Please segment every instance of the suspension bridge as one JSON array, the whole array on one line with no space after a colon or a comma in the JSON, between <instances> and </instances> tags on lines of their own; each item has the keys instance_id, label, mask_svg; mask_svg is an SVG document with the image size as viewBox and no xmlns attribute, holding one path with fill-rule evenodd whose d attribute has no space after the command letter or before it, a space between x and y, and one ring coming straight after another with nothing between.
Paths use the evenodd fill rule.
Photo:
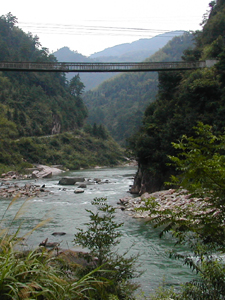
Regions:
<instances>
[{"instance_id":1,"label":"suspension bridge","mask_svg":"<svg viewBox=\"0 0 225 300\"><path fill-rule=\"evenodd\" d=\"M40 62L0 62L0 71L9 71L32 72L79 72L77 73L84 72L142 72L165 71L188 70L211 67L218 61L214 60L207 60L205 61L199 61L187 62L183 61L179 62L122 62L118 63L114 62L113 63L107 62L96 62L92 63L86 62L54 62L50 63Z\"/></svg>"}]
</instances>

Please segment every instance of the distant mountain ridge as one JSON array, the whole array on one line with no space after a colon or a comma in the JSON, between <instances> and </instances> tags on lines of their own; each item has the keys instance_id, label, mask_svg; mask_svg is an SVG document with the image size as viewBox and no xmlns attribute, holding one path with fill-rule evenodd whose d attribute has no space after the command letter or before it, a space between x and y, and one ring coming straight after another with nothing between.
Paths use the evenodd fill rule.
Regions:
<instances>
[{"instance_id":1,"label":"distant mountain ridge","mask_svg":"<svg viewBox=\"0 0 225 300\"><path fill-rule=\"evenodd\" d=\"M161 48L166 45L168 41L172 39L174 36L178 36L182 35L185 31L173 31L171 32L170 32L158 35L152 38L139 39L139 40L130 43L126 43L107 48L99 52L93 54L89 56L92 59L97 59L101 58L103 60L108 58L106 57L115 57L124 58L129 57L133 60L130 61L137 61L137 59L143 60L153 54ZM142 58L140 59L140 53L142 54Z\"/></svg>"},{"instance_id":2,"label":"distant mountain ridge","mask_svg":"<svg viewBox=\"0 0 225 300\"><path fill-rule=\"evenodd\" d=\"M60 49L53 53L59 62L99 62L97 61L106 62L139 62L144 60L166 45L168 41L172 39L173 37L182 35L185 31L173 31L167 33L161 34L149 39L140 39L131 43L126 43L107 48L99 52L93 54L88 57L81 54L76 51L72 51L67 47L60 48ZM86 91L90 90L96 87L104 81L116 75L115 73L98 73L94 74L86 73L81 73L80 76L82 82L84 83ZM70 72L66 77L70 80L75 74Z\"/></svg>"}]
</instances>

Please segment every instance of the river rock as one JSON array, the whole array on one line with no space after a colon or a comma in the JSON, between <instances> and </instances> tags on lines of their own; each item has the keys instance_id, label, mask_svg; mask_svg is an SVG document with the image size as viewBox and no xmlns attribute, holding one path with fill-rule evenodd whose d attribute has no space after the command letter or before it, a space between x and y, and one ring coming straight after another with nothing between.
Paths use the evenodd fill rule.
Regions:
<instances>
[{"instance_id":1,"label":"river rock","mask_svg":"<svg viewBox=\"0 0 225 300\"><path fill-rule=\"evenodd\" d=\"M62 236L67 234L64 232L53 232L52 235L55 236Z\"/></svg>"},{"instance_id":2,"label":"river rock","mask_svg":"<svg viewBox=\"0 0 225 300\"><path fill-rule=\"evenodd\" d=\"M82 189L86 188L87 188L87 187L86 183L82 183L77 187Z\"/></svg>"},{"instance_id":3,"label":"river rock","mask_svg":"<svg viewBox=\"0 0 225 300\"><path fill-rule=\"evenodd\" d=\"M94 181L97 183L101 183L101 179L97 178L94 178Z\"/></svg>"},{"instance_id":4,"label":"river rock","mask_svg":"<svg viewBox=\"0 0 225 300\"><path fill-rule=\"evenodd\" d=\"M57 242L48 242L48 238L47 238L38 245L41 246L48 248L55 248L59 246L61 244Z\"/></svg>"},{"instance_id":5,"label":"river rock","mask_svg":"<svg viewBox=\"0 0 225 300\"><path fill-rule=\"evenodd\" d=\"M181 190L170 189L156 192L149 194L147 192L138 197L126 197L119 200L118 205L122 205L124 211L129 211L129 214L136 218L142 218L146 219L158 217L162 218L166 218L169 216L162 214L160 213L166 210L170 210L175 213L179 213L179 219L182 220L186 219L187 212L196 216L204 214L210 214L214 213L215 215L220 212L214 208L211 208L209 203L207 203L208 198L202 199L193 197L187 190ZM157 215L151 212L151 207L149 211L146 211L146 200L150 201L155 206L157 206ZM136 210L140 208L142 210Z\"/></svg>"},{"instance_id":6,"label":"river rock","mask_svg":"<svg viewBox=\"0 0 225 300\"><path fill-rule=\"evenodd\" d=\"M39 196L40 192L50 193L49 192L49 191L44 189L42 186L40 189L40 186L30 184L26 184L23 186L19 186L16 184L1 183L0 194L0 198L5 198L24 197L28 197Z\"/></svg>"},{"instance_id":7,"label":"river rock","mask_svg":"<svg viewBox=\"0 0 225 300\"><path fill-rule=\"evenodd\" d=\"M25 176L18 173L19 172L14 171L10 171L6 173L2 173L1 176L0 175L2 181L12 180L15 179L13 180L17 179L21 179L25 178Z\"/></svg>"},{"instance_id":8,"label":"river rock","mask_svg":"<svg viewBox=\"0 0 225 300\"><path fill-rule=\"evenodd\" d=\"M84 190L80 188L78 188L73 192L77 194L80 193L84 193Z\"/></svg>"},{"instance_id":9,"label":"river rock","mask_svg":"<svg viewBox=\"0 0 225 300\"><path fill-rule=\"evenodd\" d=\"M59 184L62 185L73 185L77 182L84 182L85 180L85 178L81 177L64 177L60 179Z\"/></svg>"},{"instance_id":10,"label":"river rock","mask_svg":"<svg viewBox=\"0 0 225 300\"><path fill-rule=\"evenodd\" d=\"M32 178L51 178L52 176L52 172L47 172L44 170L40 171L36 170L32 172Z\"/></svg>"}]
</instances>

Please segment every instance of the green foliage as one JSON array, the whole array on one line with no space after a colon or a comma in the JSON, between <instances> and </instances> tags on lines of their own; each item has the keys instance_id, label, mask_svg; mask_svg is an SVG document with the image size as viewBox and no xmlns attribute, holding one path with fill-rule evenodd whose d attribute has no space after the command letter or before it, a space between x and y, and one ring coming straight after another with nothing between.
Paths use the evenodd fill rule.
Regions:
<instances>
[{"instance_id":1,"label":"green foliage","mask_svg":"<svg viewBox=\"0 0 225 300\"><path fill-rule=\"evenodd\" d=\"M177 299L177 296L173 287L170 288L166 287L165 282L163 282L154 292L154 294L150 296L150 300L173 300Z\"/></svg>"},{"instance_id":2,"label":"green foliage","mask_svg":"<svg viewBox=\"0 0 225 300\"><path fill-rule=\"evenodd\" d=\"M135 263L138 257L126 257L127 253L119 254L115 248L119 243L122 235L119 229L123 224L115 221L115 208L108 204L106 198L96 198L92 201L92 205L97 208L97 213L87 209L90 217L90 222L86 223L87 229L85 230L78 228L78 232L75 235L74 243L86 247L90 250L91 257L97 257L96 265L101 266L104 271L100 274L103 276L109 281L109 286L107 287L103 298L97 296L93 299L114 299L111 295L119 297L117 299L133 299L133 292L137 289L137 285L129 280L139 275L135 268ZM96 273L97 279L99 275Z\"/></svg>"},{"instance_id":3,"label":"green foliage","mask_svg":"<svg viewBox=\"0 0 225 300\"><path fill-rule=\"evenodd\" d=\"M144 110L146 109L147 105L155 100L157 92L158 78L157 73L145 72L136 73L122 74L104 82L97 88L84 94L84 101L88 108L89 112L88 122L98 124L102 123L108 129L110 133L116 140L122 144L125 144L126 139L140 128ZM192 35L187 33L182 36L176 37L164 47L158 51L148 59L145 61L177 61L181 60L181 56L184 49L192 47Z\"/></svg>"},{"instance_id":4,"label":"green foliage","mask_svg":"<svg viewBox=\"0 0 225 300\"><path fill-rule=\"evenodd\" d=\"M15 197L9 204L0 222L0 297L2 300L15 299L32 299L43 300L47 299L51 300L62 299L96 299L92 296L99 293L107 283L104 279L97 279L93 277L94 273L100 272L99 267L83 276L78 276L78 272L79 266L72 264L66 264L66 262L44 248L40 248L28 251L19 251L19 244L23 239L23 237L18 238L19 229L13 234L10 227L6 228L2 227L3 222L7 212L17 199ZM23 214L27 201L25 201L20 208L11 222L20 218ZM25 238L38 228L46 224L50 220L44 220L29 232L24 235Z\"/></svg>"},{"instance_id":5,"label":"green foliage","mask_svg":"<svg viewBox=\"0 0 225 300\"><path fill-rule=\"evenodd\" d=\"M159 72L159 89L156 101L148 106L143 117L143 125L138 132L129 139L129 147L133 152L139 163L139 174L142 174L140 179L138 176L135 184L140 191L144 190L152 192L158 189L165 188L164 182L168 180L171 174L176 174L176 171L172 165L168 165L168 155L172 156L177 154L177 150L173 148L171 143L181 139L182 135L195 136L193 128L199 122L213 126L214 132L218 135L223 131L224 125L225 99L225 81L224 28L225 5L224 1L217 1L216 3L210 2L210 10L207 14L204 22L202 31L198 31L193 34L195 46L192 50L190 47L183 48L184 54L181 58L187 61L217 58L218 62L213 68L182 72ZM176 51L175 41L167 45L163 52L165 60L171 60L170 56ZM141 188L144 184L145 189Z\"/></svg>"},{"instance_id":6,"label":"green foliage","mask_svg":"<svg viewBox=\"0 0 225 300\"><path fill-rule=\"evenodd\" d=\"M159 75L159 90L157 101L149 106L146 110L143 122L143 126L140 130L131 140L131 146L139 162L139 173L144 174L140 180L140 184L146 185L146 190L150 190L154 179L160 183L153 188L160 186L172 175L172 185L181 186L198 199L198 211L191 201L185 208L167 209L163 211L150 200L147 204L155 216L153 220L155 226L162 226L162 233L171 231L179 243L186 244L191 251L187 256L175 253L174 257L180 259L198 273L197 279L185 285L172 299L214 299L224 299L224 278L225 274L223 257L219 255L222 250L224 254L224 216L224 180L225 174L224 147L225 143L224 134L225 91L224 87L225 71L224 39L225 1L211 1L210 9L203 23L203 30L194 33L196 47L192 50L187 49L182 59L187 60L217 58L218 62L213 68L179 73L175 74L163 73ZM167 297L166 292L162 294L162 300Z\"/></svg>"},{"instance_id":7,"label":"green foliage","mask_svg":"<svg viewBox=\"0 0 225 300\"><path fill-rule=\"evenodd\" d=\"M112 247L117 245L119 242L119 237L121 237L121 232L117 230L124 224L115 222L115 209L106 202L108 200L105 198L95 198L92 202L93 206L97 207L98 211L97 213L92 212L91 210L87 210L90 216L90 222L85 225L88 225L88 228L85 232L83 229L79 229L79 232L75 236L75 243L83 246L91 250L91 255L98 257L98 264L101 265L107 262L107 258L112 251ZM104 214L99 214L102 212Z\"/></svg>"},{"instance_id":8,"label":"green foliage","mask_svg":"<svg viewBox=\"0 0 225 300\"><path fill-rule=\"evenodd\" d=\"M151 211L151 215L154 215L152 221L156 227L161 226L162 230L161 236L166 232L171 231L179 244L186 244L189 248L189 254L170 253L172 257L183 260L185 264L198 273L197 279L185 284L177 294L175 299L210 299L214 300L219 299L224 299L225 295L225 286L224 282L225 270L225 266L223 258L220 254L225 252L225 246L224 242L225 238L224 221L225 213L224 206L225 200L224 195L225 187L224 183L225 173L225 161L224 157L225 145L225 134L215 135L211 126L200 123L195 128L195 136L188 137L184 135L178 143L173 143L173 147L179 152L176 156L168 156L177 169L178 175L172 177L171 183L179 186L191 193L191 197L197 197L198 201L198 210L196 210L195 204L190 201L190 204L183 209L165 209L164 211L154 203L154 199L150 199L146 201L146 209Z\"/></svg>"},{"instance_id":9,"label":"green foliage","mask_svg":"<svg viewBox=\"0 0 225 300\"><path fill-rule=\"evenodd\" d=\"M204 207L201 214L192 215L188 222L182 222L187 226L185 227L198 234L205 243L212 243L214 247L218 245L220 249L225 246L224 241L225 234L224 229L223 222L225 214L224 206L225 200L224 196L225 186L224 182L225 174L225 160L224 156L225 144L225 135L216 136L212 133L212 129L210 126L199 123L198 127L195 128L197 136L195 138L191 137L183 136L183 139L178 143L173 143L174 147L179 150L178 156L170 156L171 159L181 173L179 176L173 176L171 182L186 189L201 201L205 203Z\"/></svg>"},{"instance_id":10,"label":"green foliage","mask_svg":"<svg viewBox=\"0 0 225 300\"><path fill-rule=\"evenodd\" d=\"M87 110L80 96L83 89L83 85L79 79L79 75L75 76L73 81L68 85L64 74L58 73L52 73L2 72L0 75L0 104L5 104L5 109L4 118L9 117L8 121L13 121L15 124L20 136L37 136L55 133L55 127L60 128L61 132L73 130L82 126L87 115ZM56 62L56 58L48 53L48 49L41 47L37 36L33 37L30 33L26 34L14 24L18 21L10 12L8 15L0 17L0 55L1 61L17 61L50 62Z\"/></svg>"},{"instance_id":11,"label":"green foliage","mask_svg":"<svg viewBox=\"0 0 225 300\"><path fill-rule=\"evenodd\" d=\"M71 94L77 97L81 96L81 95L83 92L85 87L84 85L80 80L80 76L78 75L80 74L76 75L70 80L69 87Z\"/></svg>"},{"instance_id":12,"label":"green foliage","mask_svg":"<svg viewBox=\"0 0 225 300\"><path fill-rule=\"evenodd\" d=\"M77 130L76 133L66 133L44 137L25 137L15 140L3 139L5 140L0 140L1 151L0 160L0 173L10 169L16 170L21 172L23 167L30 167L30 164L38 163L50 165L61 164L66 168L73 170L84 168L93 167L97 165L102 166L109 166L121 164L125 161L124 154L124 150L120 148L118 144L108 136L106 140L102 138L97 138L84 132L83 130Z\"/></svg>"},{"instance_id":13,"label":"green foliage","mask_svg":"<svg viewBox=\"0 0 225 300\"><path fill-rule=\"evenodd\" d=\"M110 137L103 125L97 125L94 132L92 130L89 135L80 130L76 137L72 132L83 127L85 118L87 117L87 110L81 98L84 87L78 74L68 83L64 74L56 73L0 72L0 157L1 171L7 167L20 170L26 160L30 163L63 164L66 168L75 169L91 167L97 165L113 165L123 160L123 155L122 151ZM26 34L16 26L17 19L10 12L8 15L0 17L0 56L2 61L28 61L55 62L56 58L48 53L48 49L41 47L37 36L33 37L30 33ZM34 139L38 136L41 139ZM63 135L58 136L59 132ZM64 132L70 132L68 135Z\"/></svg>"}]
</instances>

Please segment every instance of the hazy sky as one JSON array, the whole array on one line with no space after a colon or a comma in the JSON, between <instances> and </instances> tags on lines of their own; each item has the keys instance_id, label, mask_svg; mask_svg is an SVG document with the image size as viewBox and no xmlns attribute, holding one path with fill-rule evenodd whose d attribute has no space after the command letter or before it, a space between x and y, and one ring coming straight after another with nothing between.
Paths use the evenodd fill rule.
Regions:
<instances>
[{"instance_id":1,"label":"hazy sky","mask_svg":"<svg viewBox=\"0 0 225 300\"><path fill-rule=\"evenodd\" d=\"M50 52L55 51L63 46L67 46L72 50L77 51L87 56L93 53L118 44L130 42L143 38L149 38L167 31L180 30L196 30L201 28L199 24L201 23L203 16L209 8L208 4L212 0L140 0L136 1L128 0L67 0L62 1L42 0L35 1L27 0L6 0L1 2L1 16L10 12L18 18L18 26L26 32L30 31L33 35L37 34L43 47L49 48Z\"/></svg>"}]
</instances>

